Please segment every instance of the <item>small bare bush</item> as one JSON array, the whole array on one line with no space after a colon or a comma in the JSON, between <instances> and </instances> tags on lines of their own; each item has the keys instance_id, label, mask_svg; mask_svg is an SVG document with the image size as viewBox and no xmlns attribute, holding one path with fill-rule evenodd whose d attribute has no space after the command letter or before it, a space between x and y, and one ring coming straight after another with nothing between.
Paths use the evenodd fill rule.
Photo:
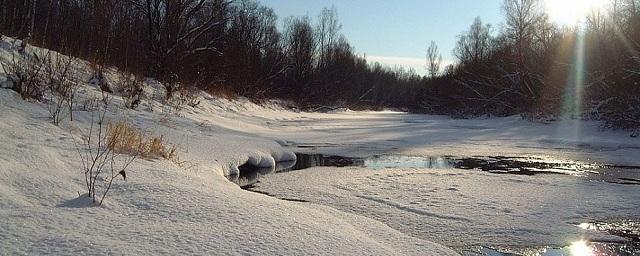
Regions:
<instances>
[{"instance_id":1,"label":"small bare bush","mask_svg":"<svg viewBox=\"0 0 640 256\"><path fill-rule=\"evenodd\" d=\"M18 54L12 51L11 60L7 63L0 63L0 65L7 77L7 82L11 84L10 88L20 94L23 99L28 99L41 100L45 92L46 88L43 83L42 75L44 67L44 60L39 57L36 53L30 54L26 53Z\"/></svg>"},{"instance_id":2,"label":"small bare bush","mask_svg":"<svg viewBox=\"0 0 640 256\"><path fill-rule=\"evenodd\" d=\"M198 99L200 90L199 89L202 83L202 77L198 78L195 82L191 84L184 83L178 80L177 75L173 75L170 80L165 84L166 94L166 102L177 110L179 110L183 106L197 107L200 103Z\"/></svg>"},{"instance_id":3,"label":"small bare bush","mask_svg":"<svg viewBox=\"0 0 640 256\"><path fill-rule=\"evenodd\" d=\"M176 110L181 109L181 107L186 106L195 107L199 105L198 94L199 90L194 86L188 86L184 84L178 83L174 83L174 84L166 86L167 90L167 94L166 103L172 107Z\"/></svg>"},{"instance_id":4,"label":"small bare bush","mask_svg":"<svg viewBox=\"0 0 640 256\"><path fill-rule=\"evenodd\" d=\"M44 82L48 92L48 101L47 101L50 117L55 125L58 125L63 117L63 111L66 107L71 120L73 122L73 100L77 90L78 84L71 79L71 68L75 58L65 57L55 52L53 55L46 54L45 66L44 70L45 70Z\"/></svg>"},{"instance_id":5,"label":"small bare bush","mask_svg":"<svg viewBox=\"0 0 640 256\"><path fill-rule=\"evenodd\" d=\"M126 73L121 73L120 78L116 87L117 92L121 94L124 100L125 106L130 109L135 109L139 106L144 95L143 86L145 81L141 78L132 74Z\"/></svg>"},{"instance_id":6,"label":"small bare bush","mask_svg":"<svg viewBox=\"0 0 640 256\"><path fill-rule=\"evenodd\" d=\"M100 206L109 192L116 178L121 177L126 181L126 170L140 155L140 151L128 152L125 154L115 151L109 145L109 132L105 123L109 104L107 102L98 106L92 106L91 121L88 133L83 136L83 140L81 144L76 144L76 148L80 157L82 163L84 176L89 196L95 205ZM136 147L141 149L141 146Z\"/></svg>"},{"instance_id":7,"label":"small bare bush","mask_svg":"<svg viewBox=\"0 0 640 256\"><path fill-rule=\"evenodd\" d=\"M90 62L90 67L93 73L90 79L89 78L89 83L99 88L104 93L113 93L113 90L111 89L111 85L109 81L104 74L105 69L104 65L100 64L98 60L95 59Z\"/></svg>"},{"instance_id":8,"label":"small bare bush","mask_svg":"<svg viewBox=\"0 0 640 256\"><path fill-rule=\"evenodd\" d=\"M178 98L177 100L179 105L186 105L194 108L200 104L200 100L199 102L198 97L199 90L197 87L193 86L187 86L183 85L178 88Z\"/></svg>"}]
</instances>

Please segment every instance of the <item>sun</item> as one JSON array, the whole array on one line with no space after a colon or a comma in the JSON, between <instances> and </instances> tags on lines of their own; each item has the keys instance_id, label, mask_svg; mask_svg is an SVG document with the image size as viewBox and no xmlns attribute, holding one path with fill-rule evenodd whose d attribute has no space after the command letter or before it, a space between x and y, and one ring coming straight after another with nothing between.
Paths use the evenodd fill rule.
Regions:
<instances>
[{"instance_id":1,"label":"sun","mask_svg":"<svg viewBox=\"0 0 640 256\"><path fill-rule=\"evenodd\" d=\"M607 6L608 0L544 0L544 4L547 12L553 21L561 25L575 25L583 20L586 15L593 11L602 10Z\"/></svg>"}]
</instances>

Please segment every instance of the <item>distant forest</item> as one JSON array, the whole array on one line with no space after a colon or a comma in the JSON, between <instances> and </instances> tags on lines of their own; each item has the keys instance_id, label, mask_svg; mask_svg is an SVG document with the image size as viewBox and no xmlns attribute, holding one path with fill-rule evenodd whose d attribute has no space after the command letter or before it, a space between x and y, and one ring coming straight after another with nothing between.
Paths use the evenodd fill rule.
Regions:
<instances>
[{"instance_id":1,"label":"distant forest","mask_svg":"<svg viewBox=\"0 0 640 256\"><path fill-rule=\"evenodd\" d=\"M582 25L575 27L560 27L552 23L545 11L541 0L505 0L503 4L504 23L499 26L485 25L479 17L459 37L454 53L458 61L455 65L443 67L437 45L425 43L425 65L429 75L419 75L414 71L368 63L364 56L358 55L342 32L336 8L327 8L320 11L317 17L286 17L283 27L272 9L253 0L5 0L0 0L0 33L25 40L32 44L89 60L96 65L114 66L140 76L154 77L168 84L195 88L214 93L229 93L259 100L275 98L289 100L306 109L347 107L355 109L398 108L422 113L445 114L458 117L522 115L532 119L551 119L563 116L603 120L608 127L638 130L640 124L640 7L637 0L613 0L608 9L591 12Z\"/></svg>"}]
</instances>

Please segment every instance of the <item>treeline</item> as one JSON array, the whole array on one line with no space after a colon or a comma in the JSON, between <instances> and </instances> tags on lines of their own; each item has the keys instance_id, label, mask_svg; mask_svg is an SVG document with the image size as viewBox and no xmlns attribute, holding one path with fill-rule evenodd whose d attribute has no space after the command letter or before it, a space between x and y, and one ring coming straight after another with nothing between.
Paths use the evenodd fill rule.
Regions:
<instances>
[{"instance_id":1,"label":"treeline","mask_svg":"<svg viewBox=\"0 0 640 256\"><path fill-rule=\"evenodd\" d=\"M562 116L603 120L610 127L639 130L640 124L640 8L635 0L613 0L607 9L591 11L580 26L567 28L560 27L552 23L545 12L542 0L505 0L503 6L505 22L500 29L484 23L478 17L470 28L459 36L454 53L460 62L454 67L450 67L439 77L427 82L423 93L424 105L429 111L462 116L492 115L499 116L523 114L531 118L554 118Z\"/></svg>"},{"instance_id":2,"label":"treeline","mask_svg":"<svg viewBox=\"0 0 640 256\"><path fill-rule=\"evenodd\" d=\"M222 0L0 0L0 32L9 36L27 39L29 43L90 60L98 65L113 66L140 75L157 78L168 85L169 94L179 86L196 87L206 91L232 93L256 99L280 98L294 101L305 108L332 107L371 108L380 107L407 107L415 102L414 92L420 85L421 78L417 74L398 69L390 69L377 65L368 65L364 57L356 55L353 48L340 32L341 28L335 8L325 8L314 21L308 17L286 17L284 29L279 29L278 19L273 10L253 0L228 1Z\"/></svg>"},{"instance_id":3,"label":"treeline","mask_svg":"<svg viewBox=\"0 0 640 256\"><path fill-rule=\"evenodd\" d=\"M637 130L640 124L640 7L635 0L616 0L605 10L594 10L581 26L566 28L553 24L545 11L542 0L505 0L503 6L504 24L498 27L484 24L479 17L458 39L454 53L458 63L441 69L442 59L436 45L432 43L427 50L426 66L430 76L420 76L413 71L367 63L365 57L357 55L343 34L335 7L323 9L317 17L286 17L282 30L273 10L253 0L146 0L0 0L0 33L27 40L33 44L90 60L98 65L111 65L138 75L158 78L166 84L170 95L177 88L196 88L217 93L226 92L256 99L280 98L291 100L308 109L344 107L367 108L395 107L414 111L468 117L483 115L504 116L521 113L530 118L552 118L563 116L604 120L611 127Z\"/></svg>"}]
</instances>

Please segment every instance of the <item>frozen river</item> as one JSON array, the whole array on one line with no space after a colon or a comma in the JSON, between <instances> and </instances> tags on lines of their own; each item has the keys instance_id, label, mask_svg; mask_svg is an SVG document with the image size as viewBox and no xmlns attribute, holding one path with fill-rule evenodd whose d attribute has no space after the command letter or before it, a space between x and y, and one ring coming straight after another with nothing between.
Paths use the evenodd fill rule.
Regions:
<instances>
[{"instance_id":1,"label":"frozen river","mask_svg":"<svg viewBox=\"0 0 640 256\"><path fill-rule=\"evenodd\" d=\"M276 130L298 130L287 135L280 134L281 144L294 151L307 153L298 155L298 163L284 163L276 169L264 169L240 179L249 190L296 202L326 205L342 211L372 218L406 234L452 247L464 254L502 255L498 251L529 255L581 255L586 250L598 255L637 255L640 251L638 238L640 213L640 171L635 165L640 149L622 133L600 132L594 123L574 122L530 123L515 117L498 119L462 120L395 113L382 113L350 116L343 113L324 119L287 121L271 125ZM245 174L253 171L246 165Z\"/></svg>"}]
</instances>

